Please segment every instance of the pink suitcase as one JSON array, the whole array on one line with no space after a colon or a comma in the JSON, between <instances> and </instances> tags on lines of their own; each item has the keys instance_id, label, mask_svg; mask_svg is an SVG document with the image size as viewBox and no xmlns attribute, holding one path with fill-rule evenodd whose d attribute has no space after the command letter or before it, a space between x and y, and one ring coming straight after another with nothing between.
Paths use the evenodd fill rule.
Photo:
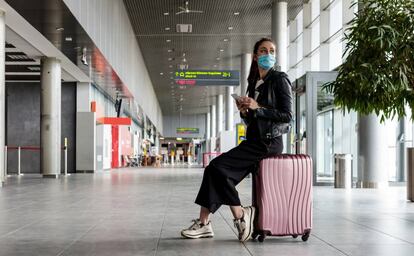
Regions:
<instances>
[{"instance_id":1,"label":"pink suitcase","mask_svg":"<svg viewBox=\"0 0 414 256\"><path fill-rule=\"evenodd\" d=\"M276 236L291 236L296 237L302 234L302 240L307 241L309 237L312 226L312 159L306 155L292 155L285 154L267 158L261 161L258 173L254 175L253 184L253 205L256 206L257 212L255 223L255 229L252 235L253 240L259 235L258 241L263 242L267 235Z\"/></svg>"}]
</instances>

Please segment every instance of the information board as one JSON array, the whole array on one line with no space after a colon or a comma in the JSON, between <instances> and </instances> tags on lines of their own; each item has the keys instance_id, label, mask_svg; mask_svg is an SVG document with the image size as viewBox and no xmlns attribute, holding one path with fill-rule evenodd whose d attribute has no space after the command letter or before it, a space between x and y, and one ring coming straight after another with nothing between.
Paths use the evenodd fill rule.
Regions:
<instances>
[{"instance_id":1,"label":"information board","mask_svg":"<svg viewBox=\"0 0 414 256\"><path fill-rule=\"evenodd\" d=\"M179 85L190 85L211 86L239 86L239 71L229 70L183 70L181 71L175 71L175 83Z\"/></svg>"},{"instance_id":2,"label":"information board","mask_svg":"<svg viewBox=\"0 0 414 256\"><path fill-rule=\"evenodd\" d=\"M176 130L177 134L198 134L199 132L199 128L177 128Z\"/></svg>"}]
</instances>

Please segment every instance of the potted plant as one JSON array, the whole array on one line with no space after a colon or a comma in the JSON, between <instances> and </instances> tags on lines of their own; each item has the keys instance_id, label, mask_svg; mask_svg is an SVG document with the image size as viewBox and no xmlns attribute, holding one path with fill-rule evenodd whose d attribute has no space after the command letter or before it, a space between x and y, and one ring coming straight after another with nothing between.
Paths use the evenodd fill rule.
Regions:
<instances>
[{"instance_id":1,"label":"potted plant","mask_svg":"<svg viewBox=\"0 0 414 256\"><path fill-rule=\"evenodd\" d=\"M406 116L405 109L407 105L414 111L414 0L360 0L353 5L358 4L359 11L350 23L345 33L346 44L343 64L339 67L337 79L324 85L324 89L333 94L335 104L348 111L354 110L362 115L377 114L382 122L389 118ZM414 201L414 148L408 148L408 198ZM404 161L403 157L399 159Z\"/></svg>"},{"instance_id":2,"label":"potted plant","mask_svg":"<svg viewBox=\"0 0 414 256\"><path fill-rule=\"evenodd\" d=\"M413 109L414 103L414 0L359 0L356 4L362 7L350 23L345 33L346 46L344 53L345 60L339 68L339 72L336 80L324 85L324 89L335 95L335 104L347 110L353 110L365 115L373 113L381 117L382 122L387 118L400 117L405 116L405 108L407 104Z\"/></svg>"}]
</instances>

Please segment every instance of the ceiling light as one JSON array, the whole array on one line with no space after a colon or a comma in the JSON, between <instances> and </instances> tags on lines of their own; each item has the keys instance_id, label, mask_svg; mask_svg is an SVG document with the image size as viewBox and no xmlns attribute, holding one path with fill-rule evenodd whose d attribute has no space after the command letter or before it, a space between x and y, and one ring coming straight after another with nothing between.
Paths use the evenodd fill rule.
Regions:
<instances>
[{"instance_id":1,"label":"ceiling light","mask_svg":"<svg viewBox=\"0 0 414 256\"><path fill-rule=\"evenodd\" d=\"M192 31L192 24L177 24L176 27L176 32L181 33L191 33Z\"/></svg>"},{"instance_id":2,"label":"ceiling light","mask_svg":"<svg viewBox=\"0 0 414 256\"><path fill-rule=\"evenodd\" d=\"M65 41L72 41L72 37L67 37L66 36Z\"/></svg>"},{"instance_id":3,"label":"ceiling light","mask_svg":"<svg viewBox=\"0 0 414 256\"><path fill-rule=\"evenodd\" d=\"M170 30L170 27L165 27L165 30L168 31Z\"/></svg>"},{"instance_id":4,"label":"ceiling light","mask_svg":"<svg viewBox=\"0 0 414 256\"><path fill-rule=\"evenodd\" d=\"M13 60L30 60L30 59L27 55L17 54L8 54L7 57Z\"/></svg>"},{"instance_id":5,"label":"ceiling light","mask_svg":"<svg viewBox=\"0 0 414 256\"><path fill-rule=\"evenodd\" d=\"M160 72L160 75L164 75L164 73L162 72Z\"/></svg>"},{"instance_id":6,"label":"ceiling light","mask_svg":"<svg viewBox=\"0 0 414 256\"><path fill-rule=\"evenodd\" d=\"M172 61L174 59L172 58L168 58L168 61Z\"/></svg>"},{"instance_id":7,"label":"ceiling light","mask_svg":"<svg viewBox=\"0 0 414 256\"><path fill-rule=\"evenodd\" d=\"M236 16L240 14L240 12L234 12L235 17Z\"/></svg>"},{"instance_id":8,"label":"ceiling light","mask_svg":"<svg viewBox=\"0 0 414 256\"><path fill-rule=\"evenodd\" d=\"M164 12L164 14L163 12L164 16L168 16L169 14L169 12Z\"/></svg>"},{"instance_id":9,"label":"ceiling light","mask_svg":"<svg viewBox=\"0 0 414 256\"><path fill-rule=\"evenodd\" d=\"M218 61L221 59L218 57L215 59Z\"/></svg>"},{"instance_id":10,"label":"ceiling light","mask_svg":"<svg viewBox=\"0 0 414 256\"><path fill-rule=\"evenodd\" d=\"M184 70L188 69L188 64L178 64L177 66L179 70Z\"/></svg>"},{"instance_id":11,"label":"ceiling light","mask_svg":"<svg viewBox=\"0 0 414 256\"><path fill-rule=\"evenodd\" d=\"M177 141L181 141L182 139L183 138L177 137Z\"/></svg>"},{"instance_id":12,"label":"ceiling light","mask_svg":"<svg viewBox=\"0 0 414 256\"><path fill-rule=\"evenodd\" d=\"M64 28L62 27L57 27L56 30L59 31L64 31Z\"/></svg>"},{"instance_id":13,"label":"ceiling light","mask_svg":"<svg viewBox=\"0 0 414 256\"><path fill-rule=\"evenodd\" d=\"M167 39L166 42L169 43L172 41L169 39Z\"/></svg>"},{"instance_id":14,"label":"ceiling light","mask_svg":"<svg viewBox=\"0 0 414 256\"><path fill-rule=\"evenodd\" d=\"M222 40L225 42L228 42L230 40L226 38Z\"/></svg>"},{"instance_id":15,"label":"ceiling light","mask_svg":"<svg viewBox=\"0 0 414 256\"><path fill-rule=\"evenodd\" d=\"M41 68L37 66L32 66L34 67L26 67L31 71L41 71Z\"/></svg>"},{"instance_id":16,"label":"ceiling light","mask_svg":"<svg viewBox=\"0 0 414 256\"><path fill-rule=\"evenodd\" d=\"M223 52L224 52L224 49L221 49L218 51Z\"/></svg>"},{"instance_id":17,"label":"ceiling light","mask_svg":"<svg viewBox=\"0 0 414 256\"><path fill-rule=\"evenodd\" d=\"M173 65L169 65L169 68L173 68ZM172 72L169 73L172 74Z\"/></svg>"},{"instance_id":18,"label":"ceiling light","mask_svg":"<svg viewBox=\"0 0 414 256\"><path fill-rule=\"evenodd\" d=\"M168 49L169 54L170 53L173 52L173 49Z\"/></svg>"},{"instance_id":19,"label":"ceiling light","mask_svg":"<svg viewBox=\"0 0 414 256\"><path fill-rule=\"evenodd\" d=\"M233 30L233 28L234 27L230 26L229 25L228 30Z\"/></svg>"}]
</instances>

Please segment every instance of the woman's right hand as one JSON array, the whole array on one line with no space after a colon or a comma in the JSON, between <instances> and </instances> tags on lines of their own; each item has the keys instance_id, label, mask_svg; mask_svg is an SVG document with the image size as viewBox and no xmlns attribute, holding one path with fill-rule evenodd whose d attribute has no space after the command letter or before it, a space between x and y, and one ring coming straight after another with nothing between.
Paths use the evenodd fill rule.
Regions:
<instances>
[{"instance_id":1,"label":"woman's right hand","mask_svg":"<svg viewBox=\"0 0 414 256\"><path fill-rule=\"evenodd\" d=\"M246 115L248 110L243 105L246 100L247 99L244 99L248 97L242 96L240 97L236 100L236 105L238 109L241 113L242 115Z\"/></svg>"}]
</instances>

